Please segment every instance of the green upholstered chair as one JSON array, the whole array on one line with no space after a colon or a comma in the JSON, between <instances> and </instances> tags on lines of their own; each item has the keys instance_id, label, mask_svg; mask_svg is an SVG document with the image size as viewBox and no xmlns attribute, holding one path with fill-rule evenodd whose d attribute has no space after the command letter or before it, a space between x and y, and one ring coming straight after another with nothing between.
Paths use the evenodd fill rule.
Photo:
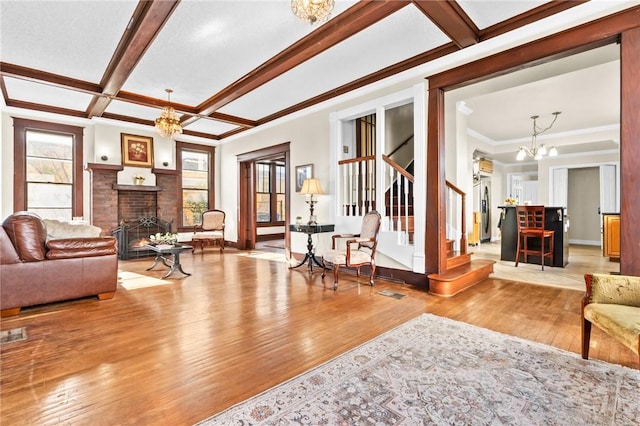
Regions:
<instances>
[{"instance_id":1,"label":"green upholstered chair","mask_svg":"<svg viewBox=\"0 0 640 426\"><path fill-rule=\"evenodd\" d=\"M591 328L592 323L633 351L637 356L640 369L640 277L632 276L601 274L585 274L586 292L582 300L582 358L588 359Z\"/></svg>"}]
</instances>

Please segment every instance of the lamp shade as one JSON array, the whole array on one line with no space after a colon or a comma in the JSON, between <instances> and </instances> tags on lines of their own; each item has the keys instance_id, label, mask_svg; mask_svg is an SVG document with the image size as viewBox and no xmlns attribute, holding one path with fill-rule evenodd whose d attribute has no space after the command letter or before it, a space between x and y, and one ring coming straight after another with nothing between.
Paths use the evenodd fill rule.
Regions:
<instances>
[{"instance_id":1,"label":"lamp shade","mask_svg":"<svg viewBox=\"0 0 640 426\"><path fill-rule=\"evenodd\" d=\"M320 180L316 178L311 178L309 179L304 179L302 187L300 193L302 195L308 195L325 194L321 187Z\"/></svg>"}]
</instances>

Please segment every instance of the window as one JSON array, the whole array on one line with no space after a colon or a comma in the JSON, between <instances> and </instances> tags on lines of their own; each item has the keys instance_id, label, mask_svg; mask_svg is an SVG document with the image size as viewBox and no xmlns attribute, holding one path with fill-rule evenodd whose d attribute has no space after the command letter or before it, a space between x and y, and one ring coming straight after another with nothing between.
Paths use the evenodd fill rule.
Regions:
<instances>
[{"instance_id":1,"label":"window","mask_svg":"<svg viewBox=\"0 0 640 426\"><path fill-rule=\"evenodd\" d=\"M180 203L179 210L181 211L179 228L189 228L200 223L203 212L214 208L213 185L213 168L214 148L206 146L177 142L177 156L181 173L180 188Z\"/></svg>"},{"instance_id":2,"label":"window","mask_svg":"<svg viewBox=\"0 0 640 426\"><path fill-rule=\"evenodd\" d=\"M36 213L43 218L69 221L74 217L83 217L82 182L82 156L83 128L16 118L14 122L14 152L15 176L14 211L26 210Z\"/></svg>"},{"instance_id":3,"label":"window","mask_svg":"<svg viewBox=\"0 0 640 426\"><path fill-rule=\"evenodd\" d=\"M265 225L282 224L285 219L285 167L283 163L279 162L256 162L256 215L258 224Z\"/></svg>"}]
</instances>

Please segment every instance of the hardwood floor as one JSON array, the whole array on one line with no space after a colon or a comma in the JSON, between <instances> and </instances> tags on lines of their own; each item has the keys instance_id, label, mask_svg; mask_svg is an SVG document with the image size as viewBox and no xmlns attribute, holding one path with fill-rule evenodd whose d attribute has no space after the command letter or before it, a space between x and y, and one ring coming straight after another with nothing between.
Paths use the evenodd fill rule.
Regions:
<instances>
[{"instance_id":1,"label":"hardwood floor","mask_svg":"<svg viewBox=\"0 0 640 426\"><path fill-rule=\"evenodd\" d=\"M375 288L368 287L366 278L340 273L340 289L333 293L330 278L324 287L318 270L311 275L303 268L290 271L277 253L242 252L229 248L222 255L217 249L181 256L183 268L193 276L160 280L166 270L159 267L152 271L144 271L152 262L152 258L120 262L122 283L113 300L99 301L93 298L24 309L19 316L1 319L2 331L26 326L28 340L0 345L1 423L5 425L63 424L78 425L186 425L194 423L334 357L424 312L435 314L580 353L580 291L490 279L449 299L440 298L401 284L377 280ZM594 328L590 357L638 369L635 354ZM407 295L399 300L376 293L384 288Z\"/></svg>"}]
</instances>

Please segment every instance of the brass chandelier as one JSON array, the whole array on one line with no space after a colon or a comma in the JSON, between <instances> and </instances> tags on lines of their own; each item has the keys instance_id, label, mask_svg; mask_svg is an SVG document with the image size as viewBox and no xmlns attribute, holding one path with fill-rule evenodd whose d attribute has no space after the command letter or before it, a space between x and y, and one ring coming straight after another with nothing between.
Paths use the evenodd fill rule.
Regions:
<instances>
[{"instance_id":1,"label":"brass chandelier","mask_svg":"<svg viewBox=\"0 0 640 426\"><path fill-rule=\"evenodd\" d=\"M518 161L522 161L527 157L533 158L536 160L540 160L544 155L557 156L558 152L555 146L553 146L547 151L545 144L537 145L537 136L551 129L561 112L553 112L554 118L548 127L544 128L538 126L537 123L538 115L532 116L533 124L532 142L531 147L520 146L517 153L516 158Z\"/></svg>"},{"instance_id":2,"label":"brass chandelier","mask_svg":"<svg viewBox=\"0 0 640 426\"><path fill-rule=\"evenodd\" d=\"M334 0L291 0L291 9L294 14L301 19L310 23L311 25L322 22L327 20L331 13L334 6Z\"/></svg>"},{"instance_id":3,"label":"brass chandelier","mask_svg":"<svg viewBox=\"0 0 640 426\"><path fill-rule=\"evenodd\" d=\"M159 135L166 138L173 138L174 135L182 133L182 127L180 123L180 120L177 115L174 108L170 104L170 96L173 91L170 89L165 89L168 95L168 105L164 107L160 116L155 121L155 128Z\"/></svg>"}]
</instances>

